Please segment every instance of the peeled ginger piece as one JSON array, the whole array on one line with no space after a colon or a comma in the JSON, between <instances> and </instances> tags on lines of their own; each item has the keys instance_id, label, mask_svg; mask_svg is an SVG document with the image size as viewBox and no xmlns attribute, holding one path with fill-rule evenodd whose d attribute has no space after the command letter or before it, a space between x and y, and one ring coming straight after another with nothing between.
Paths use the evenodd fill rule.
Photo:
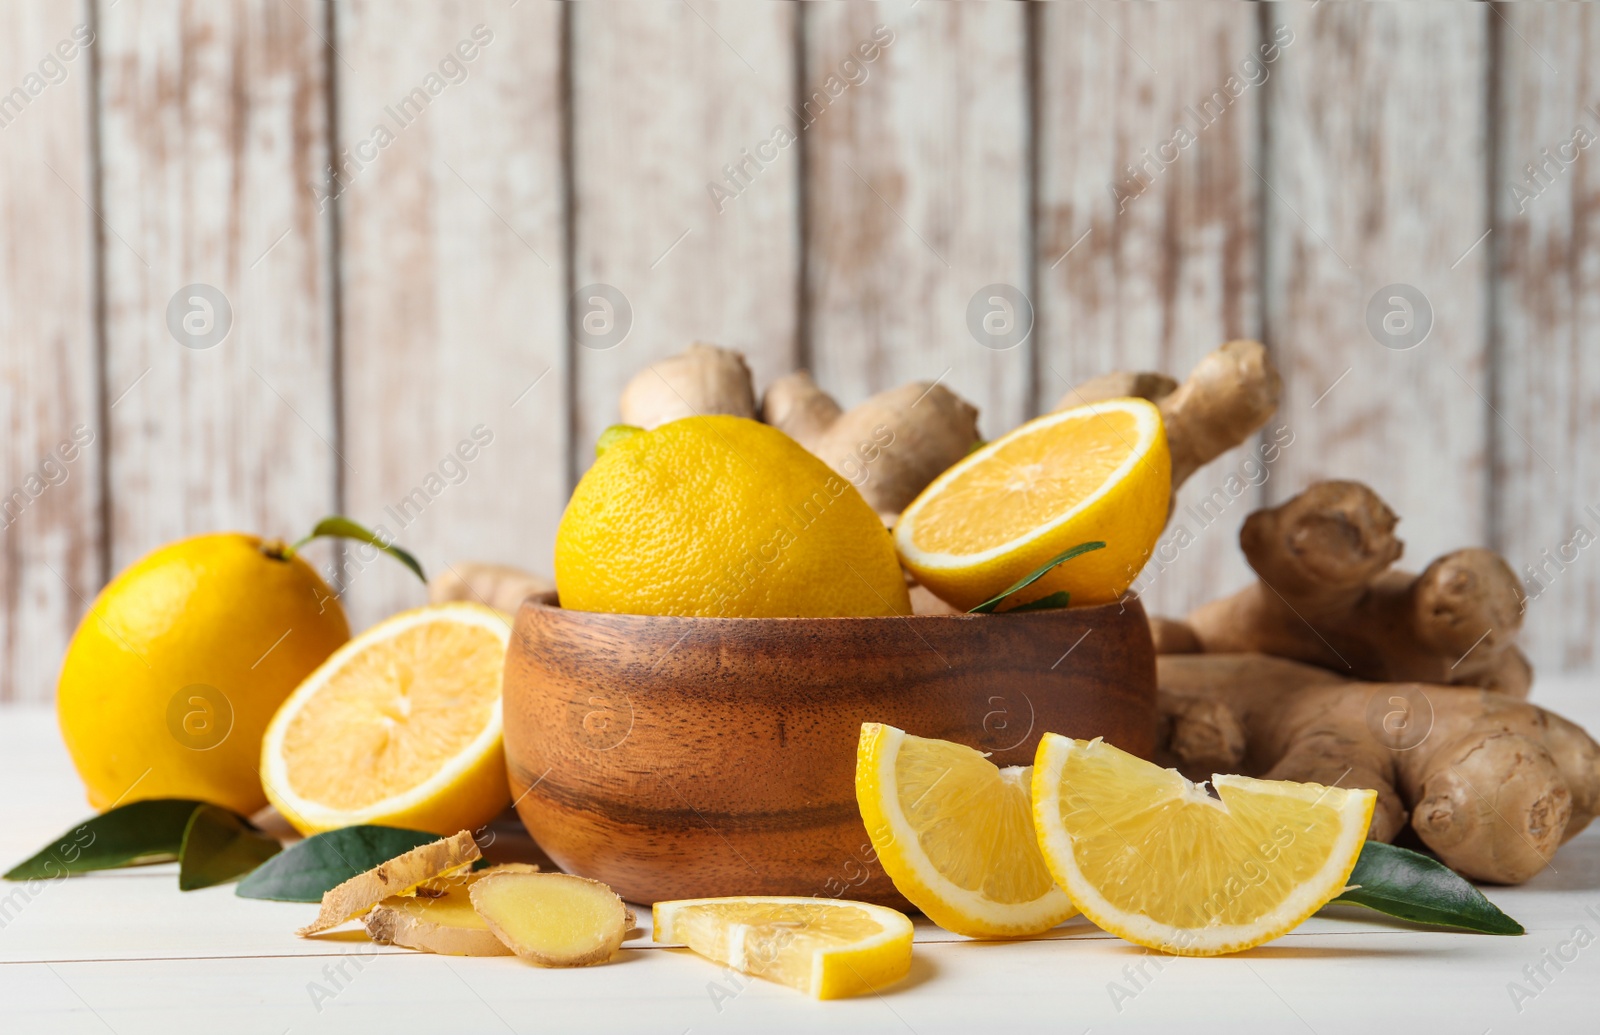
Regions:
<instances>
[{"instance_id":1,"label":"peeled ginger piece","mask_svg":"<svg viewBox=\"0 0 1600 1035\"><path fill-rule=\"evenodd\" d=\"M472 905L494 936L518 956L545 967L587 966L606 962L614 955L635 920L618 895L605 883L561 873L499 873L477 880L468 891Z\"/></svg>"},{"instance_id":2,"label":"peeled ginger piece","mask_svg":"<svg viewBox=\"0 0 1600 1035\"><path fill-rule=\"evenodd\" d=\"M467 870L481 855L470 831L462 830L453 836L419 846L345 881L324 893L319 914L315 922L296 931L301 937L319 933L366 914L383 900L392 896L412 894L421 884Z\"/></svg>"},{"instance_id":3,"label":"peeled ginger piece","mask_svg":"<svg viewBox=\"0 0 1600 1035\"><path fill-rule=\"evenodd\" d=\"M429 882L418 887L414 896L398 896L387 898L365 916L364 921L370 937L380 944L393 944L421 951L460 956L512 956L512 951L492 933L473 907L469 893L471 886L485 878L503 873L538 873L538 866L520 863L509 863Z\"/></svg>"}]
</instances>

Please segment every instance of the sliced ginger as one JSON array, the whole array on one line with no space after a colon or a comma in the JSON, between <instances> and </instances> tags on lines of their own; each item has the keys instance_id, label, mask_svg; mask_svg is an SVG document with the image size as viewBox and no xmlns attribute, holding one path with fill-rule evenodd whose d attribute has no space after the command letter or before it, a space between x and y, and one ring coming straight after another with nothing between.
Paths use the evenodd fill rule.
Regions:
<instances>
[{"instance_id":1,"label":"sliced ginger","mask_svg":"<svg viewBox=\"0 0 1600 1035\"><path fill-rule=\"evenodd\" d=\"M538 873L539 867L530 864L509 863L425 883L417 888L413 896L396 896L385 899L365 916L364 921L370 937L380 944L393 944L421 951L460 956L509 956L513 952L494 935L473 907L469 894L470 888L480 880L502 873Z\"/></svg>"},{"instance_id":2,"label":"sliced ginger","mask_svg":"<svg viewBox=\"0 0 1600 1035\"><path fill-rule=\"evenodd\" d=\"M607 962L620 947L635 919L616 893L605 883L561 873L498 873L476 881L469 889L470 902L490 931L516 955L544 967L588 966Z\"/></svg>"},{"instance_id":3,"label":"sliced ginger","mask_svg":"<svg viewBox=\"0 0 1600 1035\"><path fill-rule=\"evenodd\" d=\"M333 928L349 920L362 917L386 898L413 894L420 885L467 870L481 855L470 831L464 830L448 838L422 845L351 878L324 893L319 914L313 923L298 930L297 935L308 936Z\"/></svg>"}]
</instances>

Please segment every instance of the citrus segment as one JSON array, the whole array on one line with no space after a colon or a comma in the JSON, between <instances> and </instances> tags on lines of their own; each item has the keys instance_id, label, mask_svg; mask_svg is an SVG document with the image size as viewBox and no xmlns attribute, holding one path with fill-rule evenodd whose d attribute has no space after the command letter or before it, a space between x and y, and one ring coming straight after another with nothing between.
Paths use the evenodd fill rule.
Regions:
<instances>
[{"instance_id":1,"label":"citrus segment","mask_svg":"<svg viewBox=\"0 0 1600 1035\"><path fill-rule=\"evenodd\" d=\"M1178 774L1132 756L1097 739L1088 743L1046 733L1035 760L1032 803L1039 844L1051 872L1082 912L1101 927L1139 945L1180 955L1214 955L1245 950L1285 934L1342 891L1364 843L1376 798L1375 792L1232 776L1213 777L1220 800Z\"/></svg>"},{"instance_id":2,"label":"citrus segment","mask_svg":"<svg viewBox=\"0 0 1600 1035\"><path fill-rule=\"evenodd\" d=\"M367 822L442 832L476 828L491 819L509 800L501 742L501 683L509 631L505 617L479 604L451 603L401 613L367 631L336 652L297 689L274 718L263 741L263 780L273 804L304 834Z\"/></svg>"},{"instance_id":3,"label":"citrus segment","mask_svg":"<svg viewBox=\"0 0 1600 1035\"><path fill-rule=\"evenodd\" d=\"M896 910L865 903L802 897L739 897L656 902L653 908L654 940L663 943L682 943L701 955L733 969L787 985L820 999L841 998L879 990L909 973L913 934L911 920Z\"/></svg>"},{"instance_id":4,"label":"citrus segment","mask_svg":"<svg viewBox=\"0 0 1600 1035\"><path fill-rule=\"evenodd\" d=\"M967 610L1012 585L1072 546L1102 539L1108 546L1058 567L1007 602L1007 608L1066 591L1075 605L1113 601L1128 588L1150 555L1167 519L1171 489L1171 462L1162 418L1156 406L1140 399L1116 399L1045 415L974 452L935 479L899 517L894 538L901 560L923 584L951 605Z\"/></svg>"},{"instance_id":5,"label":"citrus segment","mask_svg":"<svg viewBox=\"0 0 1600 1035\"><path fill-rule=\"evenodd\" d=\"M935 922L953 932L974 937L1021 936L1049 930L1077 912L1066 895L1058 888L1036 845L1030 800L1031 767L997 767L980 752L956 743L911 736L892 726L866 722L862 727L857 757L856 790L859 808L880 862L900 892Z\"/></svg>"}]
</instances>

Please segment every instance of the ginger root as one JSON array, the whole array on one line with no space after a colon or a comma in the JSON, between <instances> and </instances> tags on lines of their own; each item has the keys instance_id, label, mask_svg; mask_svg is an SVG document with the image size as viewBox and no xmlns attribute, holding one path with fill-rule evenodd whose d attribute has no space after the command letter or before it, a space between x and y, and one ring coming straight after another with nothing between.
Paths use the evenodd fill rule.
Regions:
<instances>
[{"instance_id":1,"label":"ginger root","mask_svg":"<svg viewBox=\"0 0 1600 1035\"><path fill-rule=\"evenodd\" d=\"M768 388L759 408L760 419L784 431L853 484L876 511L886 516L897 514L938 474L960 459L979 441L976 409L944 387L919 381L880 394L846 412L803 370L780 379ZM738 352L696 342L682 353L652 364L629 381L619 401L622 423L649 429L672 420L694 415L727 414L756 419L758 411L750 370Z\"/></svg>"},{"instance_id":2,"label":"ginger root","mask_svg":"<svg viewBox=\"0 0 1600 1035\"><path fill-rule=\"evenodd\" d=\"M503 873L474 882L469 892L472 904L492 933L518 956L545 967L589 966L610 961L634 924L634 916L610 887L597 881L561 873Z\"/></svg>"},{"instance_id":3,"label":"ginger root","mask_svg":"<svg viewBox=\"0 0 1600 1035\"><path fill-rule=\"evenodd\" d=\"M759 419L785 432L856 487L867 501L889 523L934 479L980 444L977 408L937 382L914 382L877 394L846 411L803 370L773 381L760 400ZM1159 405L1166 423L1175 489L1197 469L1259 430L1277 407L1282 383L1264 347L1256 341L1230 341L1205 357L1181 385L1166 375L1145 372L1109 374L1079 386L1065 394L1056 409L1123 396L1143 397ZM651 365L628 382L621 399L622 421L648 429L673 419L699 414L757 415L749 369L738 353L698 342L682 353Z\"/></svg>"},{"instance_id":4,"label":"ginger root","mask_svg":"<svg viewBox=\"0 0 1600 1035\"><path fill-rule=\"evenodd\" d=\"M1200 606L1183 623L1162 619L1152 626L1160 653L1258 652L1318 665L1357 679L1471 685L1526 697L1533 669L1514 643L1522 622L1525 592L1509 565L1491 551L1475 548L1458 550L1434 560L1419 576L1391 569L1404 547L1393 533L1398 518L1371 489L1354 481L1320 481L1281 505L1251 513L1240 531L1241 548L1260 581L1236 593Z\"/></svg>"},{"instance_id":5,"label":"ginger root","mask_svg":"<svg viewBox=\"0 0 1600 1035\"><path fill-rule=\"evenodd\" d=\"M1560 844L1579 833L1600 810L1600 746L1579 727L1535 705L1477 687L1408 682L1352 682L1324 669L1261 654L1166 655L1158 659L1158 704L1161 715L1160 760L1198 780L1214 771L1376 790L1379 798L1368 837L1390 842L1409 825L1420 840L1454 870L1474 879L1511 884L1524 882L1543 869Z\"/></svg>"},{"instance_id":6,"label":"ginger root","mask_svg":"<svg viewBox=\"0 0 1600 1035\"><path fill-rule=\"evenodd\" d=\"M740 353L704 343L693 343L685 352L656 362L634 376L624 388L620 402L622 423L650 429L671 421L691 416L721 414L752 418L756 417L756 405L750 371Z\"/></svg>"},{"instance_id":7,"label":"ginger root","mask_svg":"<svg viewBox=\"0 0 1600 1035\"><path fill-rule=\"evenodd\" d=\"M873 508L882 515L897 515L938 475L964 457L978 444L977 409L948 389L935 383L913 382L875 395L846 412L815 384L808 372L800 371L775 381L767 390L762 400L762 420L784 431L854 485Z\"/></svg>"},{"instance_id":8,"label":"ginger root","mask_svg":"<svg viewBox=\"0 0 1600 1035\"><path fill-rule=\"evenodd\" d=\"M515 615L524 599L549 592L555 588L554 583L543 577L508 565L473 562L464 562L447 566L428 581L428 597L431 604L464 601L481 603L505 613Z\"/></svg>"},{"instance_id":9,"label":"ginger root","mask_svg":"<svg viewBox=\"0 0 1600 1035\"><path fill-rule=\"evenodd\" d=\"M470 831L463 830L447 838L421 845L343 882L323 894L319 915L312 923L295 932L302 936L319 933L366 914L385 899L399 895L409 895L426 883L464 871L482 856Z\"/></svg>"},{"instance_id":10,"label":"ginger root","mask_svg":"<svg viewBox=\"0 0 1600 1035\"><path fill-rule=\"evenodd\" d=\"M1156 403L1163 415L1172 459L1173 494L1199 468L1245 440L1267 422L1277 408L1282 388L1280 376L1262 343L1234 339L1205 356L1181 385L1156 372L1116 373L1096 378L1064 393L1054 409L1059 410L1117 397L1134 396Z\"/></svg>"},{"instance_id":11,"label":"ginger root","mask_svg":"<svg viewBox=\"0 0 1600 1035\"><path fill-rule=\"evenodd\" d=\"M469 895L471 886L484 878L502 873L537 873L539 868L531 864L507 863L426 883L418 887L413 896L394 896L385 899L364 916L364 924L372 941L440 954L467 956L512 956L512 951L494 935L472 906Z\"/></svg>"}]
</instances>

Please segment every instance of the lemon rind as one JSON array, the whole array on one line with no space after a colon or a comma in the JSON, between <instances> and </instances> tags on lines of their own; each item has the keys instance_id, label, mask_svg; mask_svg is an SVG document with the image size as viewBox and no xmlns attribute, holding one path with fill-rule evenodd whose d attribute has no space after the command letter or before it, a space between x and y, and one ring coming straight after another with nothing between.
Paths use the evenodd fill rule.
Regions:
<instances>
[{"instance_id":1,"label":"lemon rind","mask_svg":"<svg viewBox=\"0 0 1600 1035\"><path fill-rule=\"evenodd\" d=\"M320 830L366 824L427 805L439 793L470 773L499 744L503 734L503 702L497 702L484 728L431 777L410 789L357 810L340 810L307 799L294 792L281 749L284 735L295 717L347 660L376 642L388 639L417 626L443 620L464 622L495 632L507 646L511 632L503 615L484 605L467 602L428 605L393 615L342 645L291 694L272 719L262 740L262 779L281 811L292 812L305 827Z\"/></svg>"},{"instance_id":2,"label":"lemon rind","mask_svg":"<svg viewBox=\"0 0 1600 1035\"><path fill-rule=\"evenodd\" d=\"M902 513L896 523L894 535L897 548L908 563L933 571L961 571L1014 553L1047 536L1094 505L1125 480L1136 464L1144 462L1163 429L1159 410L1148 401L1130 398L1108 400L1055 412L1035 419L970 454L935 478ZM914 544L916 519L925 502L939 495L947 484L1017 438L1035 433L1068 420L1078 420L1108 412L1128 413L1137 419L1138 438L1129 455L1094 491L1063 513L1017 538L976 553L958 554L924 551Z\"/></svg>"},{"instance_id":3,"label":"lemon rind","mask_svg":"<svg viewBox=\"0 0 1600 1035\"><path fill-rule=\"evenodd\" d=\"M922 849L916 832L900 807L895 778L895 761L907 735L901 729L883 724L863 724L879 727L869 749L861 754L875 763L873 786L879 791L869 807L889 826L890 841L898 850L898 858L891 857L876 833L872 832L879 861L902 894L937 924L955 933L971 937L1020 937L1050 930L1079 912L1059 886L1029 903L1001 904L979 892L957 886L935 868ZM909 873L896 873L900 861L908 863Z\"/></svg>"},{"instance_id":4,"label":"lemon rind","mask_svg":"<svg viewBox=\"0 0 1600 1035\"><path fill-rule=\"evenodd\" d=\"M1033 797L1035 822L1042 852L1053 874L1084 915L1102 929L1147 948L1182 956L1210 956L1237 952L1269 942L1298 926L1344 888L1366 838L1376 799L1375 792L1218 775L1211 781L1219 788L1252 789L1266 787L1309 801L1336 794L1337 810L1344 818L1343 828L1322 868L1256 924L1215 925L1204 928L1181 928L1116 908L1097 891L1077 867L1069 837L1059 823L1060 770L1073 752L1093 750L1100 741L1085 744L1048 732L1042 740L1036 762ZM1226 809L1225 799L1216 805Z\"/></svg>"}]
</instances>

